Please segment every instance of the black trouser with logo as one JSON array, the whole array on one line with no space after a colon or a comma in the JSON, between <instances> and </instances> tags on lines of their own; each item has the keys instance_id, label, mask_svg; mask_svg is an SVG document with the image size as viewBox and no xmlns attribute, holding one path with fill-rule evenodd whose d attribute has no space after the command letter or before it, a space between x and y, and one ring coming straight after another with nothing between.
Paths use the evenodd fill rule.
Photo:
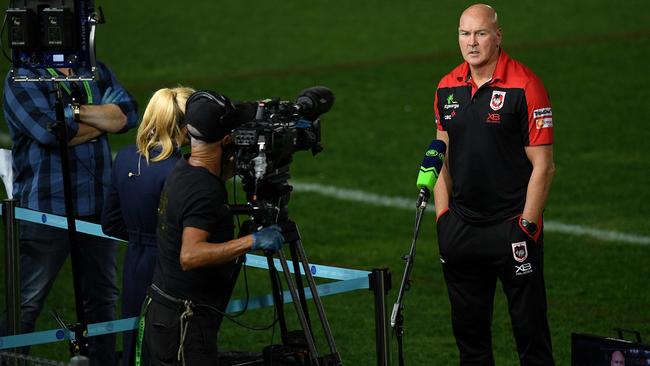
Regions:
<instances>
[{"instance_id":1,"label":"black trouser with logo","mask_svg":"<svg viewBox=\"0 0 650 366\"><path fill-rule=\"evenodd\" d=\"M543 233L535 243L520 227L516 219L507 222L486 226L476 226L466 223L452 211L448 211L439 218L437 226L441 261L451 305L453 330L460 353L460 365L494 365L492 352L491 327L496 280L500 279L507 298L513 329L521 364L550 366L554 365L550 334L547 318L546 294L543 273Z\"/></svg>"}]
</instances>

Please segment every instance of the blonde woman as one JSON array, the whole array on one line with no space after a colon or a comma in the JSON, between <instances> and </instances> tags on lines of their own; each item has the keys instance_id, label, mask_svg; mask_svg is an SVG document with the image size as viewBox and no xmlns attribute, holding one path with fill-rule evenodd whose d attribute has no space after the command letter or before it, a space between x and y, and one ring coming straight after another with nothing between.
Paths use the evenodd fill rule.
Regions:
<instances>
[{"instance_id":1,"label":"blonde woman","mask_svg":"<svg viewBox=\"0 0 650 366\"><path fill-rule=\"evenodd\" d=\"M126 147L117 154L111 174L111 186L109 187L102 213L102 228L105 234L123 239L129 242L125 256L123 271L123 281L122 318L137 317L147 289L151 283L158 249L156 243L157 211L161 191L167 176L174 167L181 156L180 147L187 143L186 130L182 125L186 100L195 91L189 87L162 88L154 93L147 106L137 133L136 144ZM123 366L134 365L135 343L135 332L124 332Z\"/></svg>"}]
</instances>

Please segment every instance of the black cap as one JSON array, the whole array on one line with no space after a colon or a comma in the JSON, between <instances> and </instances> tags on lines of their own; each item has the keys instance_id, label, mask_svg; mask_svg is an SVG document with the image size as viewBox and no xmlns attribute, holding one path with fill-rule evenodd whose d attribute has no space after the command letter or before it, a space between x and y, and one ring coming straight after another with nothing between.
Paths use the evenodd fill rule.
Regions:
<instances>
[{"instance_id":1,"label":"black cap","mask_svg":"<svg viewBox=\"0 0 650 366\"><path fill-rule=\"evenodd\" d=\"M231 132L232 128L231 117L234 111L234 107L228 98L212 91L197 91L190 96L186 103L186 109L184 121L188 128L188 132L193 138L210 143L218 141Z\"/></svg>"}]
</instances>

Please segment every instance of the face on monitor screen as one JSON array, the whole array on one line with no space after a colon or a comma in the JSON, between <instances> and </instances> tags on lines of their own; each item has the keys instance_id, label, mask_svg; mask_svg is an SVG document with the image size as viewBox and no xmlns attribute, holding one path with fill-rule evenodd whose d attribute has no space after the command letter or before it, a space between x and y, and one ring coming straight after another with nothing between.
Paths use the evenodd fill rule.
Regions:
<instances>
[{"instance_id":1,"label":"face on monitor screen","mask_svg":"<svg viewBox=\"0 0 650 366\"><path fill-rule=\"evenodd\" d=\"M632 342L620 339L601 337L591 335L579 334L572 334L572 366L612 366L641 365L650 366L650 345Z\"/></svg>"}]
</instances>

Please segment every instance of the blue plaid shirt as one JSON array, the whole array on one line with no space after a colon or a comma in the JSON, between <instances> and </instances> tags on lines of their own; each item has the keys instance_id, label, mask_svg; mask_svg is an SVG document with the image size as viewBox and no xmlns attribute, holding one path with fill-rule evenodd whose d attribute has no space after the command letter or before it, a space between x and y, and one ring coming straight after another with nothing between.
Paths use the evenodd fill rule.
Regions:
<instances>
[{"instance_id":1,"label":"blue plaid shirt","mask_svg":"<svg viewBox=\"0 0 650 366\"><path fill-rule=\"evenodd\" d=\"M12 193L22 207L60 215L65 215L63 180L58 139L50 127L57 121L54 108L56 96L53 92L55 85L51 82L12 82L8 74L5 80L3 97L5 117L13 143L12 151L14 180ZM112 156L106 132L97 138L69 148L70 169L75 215L80 216L100 215L104 194L110 182L110 173ZM123 89L111 71L104 64L97 62L99 77L96 81L87 83L88 89L83 83L77 82L83 99L81 104L99 104L107 88L111 87L115 90ZM124 96L115 103L127 117L127 124L120 133L135 127L138 121L137 104L131 95L124 90ZM32 77L51 76L47 70L39 69L18 69L15 75ZM68 139L72 139L77 133L79 126L71 116L67 116L66 121ZM71 104L71 96L68 91L74 89L72 83L62 83L63 105ZM82 76L90 76L89 71L80 70L78 74Z\"/></svg>"}]
</instances>

